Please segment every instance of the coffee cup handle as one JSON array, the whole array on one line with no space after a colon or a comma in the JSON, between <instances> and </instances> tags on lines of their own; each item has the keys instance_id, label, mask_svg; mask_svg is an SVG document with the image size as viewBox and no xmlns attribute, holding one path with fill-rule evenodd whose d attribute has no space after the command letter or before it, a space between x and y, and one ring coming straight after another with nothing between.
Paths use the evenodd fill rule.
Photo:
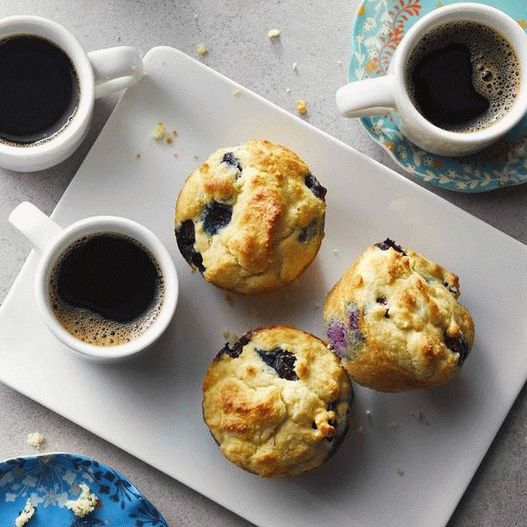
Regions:
<instances>
[{"instance_id":1,"label":"coffee cup handle","mask_svg":"<svg viewBox=\"0 0 527 527\"><path fill-rule=\"evenodd\" d=\"M135 83L143 76L143 62L141 56L136 48L128 46L120 46L92 51L87 53L89 59L92 65L95 79L95 97L97 98L108 95L117 91L123 90Z\"/></svg>"},{"instance_id":2,"label":"coffee cup handle","mask_svg":"<svg viewBox=\"0 0 527 527\"><path fill-rule=\"evenodd\" d=\"M345 117L363 117L385 113L395 108L395 83L392 75L377 77L359 81L352 82L339 88L336 93L336 103L339 114Z\"/></svg>"},{"instance_id":3,"label":"coffee cup handle","mask_svg":"<svg viewBox=\"0 0 527 527\"><path fill-rule=\"evenodd\" d=\"M22 233L31 244L33 248L38 254L42 254L53 240L62 233L62 228L58 225L34 205L28 202L22 202L13 210L9 216L9 221L16 229Z\"/></svg>"}]
</instances>

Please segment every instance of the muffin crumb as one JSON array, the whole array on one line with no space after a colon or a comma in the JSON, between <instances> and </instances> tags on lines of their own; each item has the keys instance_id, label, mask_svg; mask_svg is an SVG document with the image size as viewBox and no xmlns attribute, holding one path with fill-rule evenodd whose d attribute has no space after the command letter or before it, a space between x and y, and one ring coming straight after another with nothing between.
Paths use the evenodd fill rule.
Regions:
<instances>
[{"instance_id":1,"label":"muffin crumb","mask_svg":"<svg viewBox=\"0 0 527 527\"><path fill-rule=\"evenodd\" d=\"M292 64L292 70L295 72L297 72L297 64L298 63L294 62Z\"/></svg>"},{"instance_id":2,"label":"muffin crumb","mask_svg":"<svg viewBox=\"0 0 527 527\"><path fill-rule=\"evenodd\" d=\"M362 435L363 433L363 426L358 426L356 429L357 434Z\"/></svg>"},{"instance_id":3,"label":"muffin crumb","mask_svg":"<svg viewBox=\"0 0 527 527\"><path fill-rule=\"evenodd\" d=\"M290 94L291 92L291 88L286 88L286 93Z\"/></svg>"},{"instance_id":4,"label":"muffin crumb","mask_svg":"<svg viewBox=\"0 0 527 527\"><path fill-rule=\"evenodd\" d=\"M28 498L24 507L15 521L15 527L24 527L34 515L36 510L31 501L31 498Z\"/></svg>"},{"instance_id":5,"label":"muffin crumb","mask_svg":"<svg viewBox=\"0 0 527 527\"><path fill-rule=\"evenodd\" d=\"M46 442L45 436L41 433L37 431L37 432L32 433L28 434L27 439L27 443L37 450L41 450L44 446Z\"/></svg>"},{"instance_id":6,"label":"muffin crumb","mask_svg":"<svg viewBox=\"0 0 527 527\"><path fill-rule=\"evenodd\" d=\"M424 414L422 411L418 410L415 410L411 412L411 414L412 418L417 421L423 421L424 419Z\"/></svg>"},{"instance_id":7,"label":"muffin crumb","mask_svg":"<svg viewBox=\"0 0 527 527\"><path fill-rule=\"evenodd\" d=\"M300 98L295 101L295 103L296 109L299 114L303 115L307 113L307 103L304 99Z\"/></svg>"},{"instance_id":8,"label":"muffin crumb","mask_svg":"<svg viewBox=\"0 0 527 527\"><path fill-rule=\"evenodd\" d=\"M235 97L239 97L241 93L242 92L238 89L234 89L232 92L232 95Z\"/></svg>"},{"instance_id":9,"label":"muffin crumb","mask_svg":"<svg viewBox=\"0 0 527 527\"><path fill-rule=\"evenodd\" d=\"M405 473L403 469L399 467L399 468L396 469L396 471L397 475L401 477L404 476Z\"/></svg>"},{"instance_id":10,"label":"muffin crumb","mask_svg":"<svg viewBox=\"0 0 527 527\"><path fill-rule=\"evenodd\" d=\"M277 37L279 37L281 33L279 29L274 28L274 29L269 30L267 35L269 39L279 38Z\"/></svg>"},{"instance_id":11,"label":"muffin crumb","mask_svg":"<svg viewBox=\"0 0 527 527\"><path fill-rule=\"evenodd\" d=\"M197 52L200 57L204 57L208 54L208 50L204 43L202 43L197 46Z\"/></svg>"},{"instance_id":12,"label":"muffin crumb","mask_svg":"<svg viewBox=\"0 0 527 527\"><path fill-rule=\"evenodd\" d=\"M173 142L173 137L170 135L169 134L166 138L166 143L168 144L172 144Z\"/></svg>"},{"instance_id":13,"label":"muffin crumb","mask_svg":"<svg viewBox=\"0 0 527 527\"><path fill-rule=\"evenodd\" d=\"M135 159L137 160L141 159L141 155L140 153L136 153L135 155Z\"/></svg>"},{"instance_id":14,"label":"muffin crumb","mask_svg":"<svg viewBox=\"0 0 527 527\"><path fill-rule=\"evenodd\" d=\"M153 131L152 134L152 138L159 141L164 139L167 134L167 130L166 127L163 122L158 122L155 126Z\"/></svg>"},{"instance_id":15,"label":"muffin crumb","mask_svg":"<svg viewBox=\"0 0 527 527\"><path fill-rule=\"evenodd\" d=\"M66 508L72 511L75 516L82 518L92 513L97 505L99 498L95 494L91 492L87 484L81 483L79 486L81 493L79 497L75 500L67 500L65 504Z\"/></svg>"}]
</instances>

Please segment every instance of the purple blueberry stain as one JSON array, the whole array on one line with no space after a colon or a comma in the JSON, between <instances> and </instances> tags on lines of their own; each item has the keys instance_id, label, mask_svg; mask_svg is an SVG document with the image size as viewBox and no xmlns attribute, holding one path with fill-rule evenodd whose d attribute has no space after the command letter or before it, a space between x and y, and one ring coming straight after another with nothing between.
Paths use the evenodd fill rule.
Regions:
<instances>
[{"instance_id":1,"label":"purple blueberry stain","mask_svg":"<svg viewBox=\"0 0 527 527\"><path fill-rule=\"evenodd\" d=\"M361 313L356 303L354 302L349 302L346 306L346 311L348 318L348 325L351 330L349 334L349 346L353 349L357 348L364 340L364 336L361 331L360 326Z\"/></svg>"},{"instance_id":2,"label":"purple blueberry stain","mask_svg":"<svg viewBox=\"0 0 527 527\"><path fill-rule=\"evenodd\" d=\"M294 368L296 360L296 356L292 353L279 347L268 350L257 349L255 350L265 364L266 364L276 371L280 378L291 381L295 381L299 379L298 375L296 373Z\"/></svg>"},{"instance_id":3,"label":"purple blueberry stain","mask_svg":"<svg viewBox=\"0 0 527 527\"><path fill-rule=\"evenodd\" d=\"M345 358L349 355L347 354L348 348L348 333L344 323L337 319L330 319L327 329L327 336L329 340L332 350L341 358Z\"/></svg>"},{"instance_id":4,"label":"purple blueberry stain","mask_svg":"<svg viewBox=\"0 0 527 527\"><path fill-rule=\"evenodd\" d=\"M348 324L350 328L354 331L360 331L360 325L359 327L360 318L360 314L355 303L352 302L347 305L348 320Z\"/></svg>"},{"instance_id":5,"label":"purple blueberry stain","mask_svg":"<svg viewBox=\"0 0 527 527\"><path fill-rule=\"evenodd\" d=\"M217 353L216 358L226 355L234 359L239 357L242 352L244 347L250 342L251 338L250 333L247 333L242 336L235 342L231 344L227 342L222 349Z\"/></svg>"},{"instance_id":6,"label":"purple blueberry stain","mask_svg":"<svg viewBox=\"0 0 527 527\"><path fill-rule=\"evenodd\" d=\"M304 181L306 186L308 187L315 196L323 201L325 200L325 196L328 190L322 186L319 182L315 176L310 173L308 173L305 177Z\"/></svg>"},{"instance_id":7,"label":"purple blueberry stain","mask_svg":"<svg viewBox=\"0 0 527 527\"><path fill-rule=\"evenodd\" d=\"M445 333L444 338L444 342L448 349L455 353L459 354L458 365L462 366L467 357L469 353L468 345L463 335L460 335L452 337Z\"/></svg>"},{"instance_id":8,"label":"purple blueberry stain","mask_svg":"<svg viewBox=\"0 0 527 527\"><path fill-rule=\"evenodd\" d=\"M194 247L195 241L195 228L193 220L184 220L175 230L175 234L178 247L185 260L192 266L197 268L202 274L205 270L202 256Z\"/></svg>"},{"instance_id":9,"label":"purple blueberry stain","mask_svg":"<svg viewBox=\"0 0 527 527\"><path fill-rule=\"evenodd\" d=\"M207 204L204 209L202 216L203 226L204 231L211 236L215 235L218 231L230 223L232 216L232 206L229 204L214 201Z\"/></svg>"},{"instance_id":10,"label":"purple blueberry stain","mask_svg":"<svg viewBox=\"0 0 527 527\"><path fill-rule=\"evenodd\" d=\"M406 254L402 247L397 244L392 240L390 238L386 238L383 242L380 242L374 245L384 251L385 251L391 248L392 249L406 256Z\"/></svg>"}]
</instances>

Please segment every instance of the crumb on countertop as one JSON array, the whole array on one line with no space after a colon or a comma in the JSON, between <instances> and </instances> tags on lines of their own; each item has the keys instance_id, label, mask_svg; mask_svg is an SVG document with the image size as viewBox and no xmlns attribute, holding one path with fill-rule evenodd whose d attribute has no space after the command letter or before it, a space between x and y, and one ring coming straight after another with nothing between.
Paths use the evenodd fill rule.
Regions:
<instances>
[{"instance_id":1,"label":"crumb on countertop","mask_svg":"<svg viewBox=\"0 0 527 527\"><path fill-rule=\"evenodd\" d=\"M290 94L291 92L291 88L286 88L286 93Z\"/></svg>"},{"instance_id":2,"label":"crumb on countertop","mask_svg":"<svg viewBox=\"0 0 527 527\"><path fill-rule=\"evenodd\" d=\"M236 97L240 96L241 92L239 89L235 89L232 91L232 95Z\"/></svg>"},{"instance_id":3,"label":"crumb on countertop","mask_svg":"<svg viewBox=\"0 0 527 527\"><path fill-rule=\"evenodd\" d=\"M193 158L195 160L199 160L199 156L198 155L194 155Z\"/></svg>"},{"instance_id":4,"label":"crumb on countertop","mask_svg":"<svg viewBox=\"0 0 527 527\"><path fill-rule=\"evenodd\" d=\"M338 256L339 254L339 250L335 248L334 250L333 248L333 252L335 256Z\"/></svg>"},{"instance_id":5,"label":"crumb on countertop","mask_svg":"<svg viewBox=\"0 0 527 527\"><path fill-rule=\"evenodd\" d=\"M281 33L279 29L274 28L270 30L269 30L267 35L269 39L277 38L279 37Z\"/></svg>"},{"instance_id":6,"label":"crumb on countertop","mask_svg":"<svg viewBox=\"0 0 527 527\"><path fill-rule=\"evenodd\" d=\"M168 144L172 144L173 140L173 137L170 135L169 134L166 138L166 143Z\"/></svg>"},{"instance_id":7,"label":"crumb on countertop","mask_svg":"<svg viewBox=\"0 0 527 527\"><path fill-rule=\"evenodd\" d=\"M297 70L297 64L298 63L294 62L292 64L292 70L296 72Z\"/></svg>"},{"instance_id":8,"label":"crumb on countertop","mask_svg":"<svg viewBox=\"0 0 527 527\"><path fill-rule=\"evenodd\" d=\"M31 498L28 498L24 507L15 521L15 527L24 527L34 515L36 510L31 501Z\"/></svg>"},{"instance_id":9,"label":"crumb on countertop","mask_svg":"<svg viewBox=\"0 0 527 527\"><path fill-rule=\"evenodd\" d=\"M296 109L299 114L303 115L307 113L307 103L304 99L300 98L295 101L295 103Z\"/></svg>"},{"instance_id":10,"label":"crumb on countertop","mask_svg":"<svg viewBox=\"0 0 527 527\"><path fill-rule=\"evenodd\" d=\"M174 152L173 157L177 159L179 158L179 155L176 153L175 154Z\"/></svg>"},{"instance_id":11,"label":"crumb on countertop","mask_svg":"<svg viewBox=\"0 0 527 527\"><path fill-rule=\"evenodd\" d=\"M81 490L80 496L75 500L67 500L65 504L67 509L71 510L75 516L82 518L90 514L94 510L97 505L99 498L95 494L91 492L87 484L81 483L79 486Z\"/></svg>"},{"instance_id":12,"label":"crumb on countertop","mask_svg":"<svg viewBox=\"0 0 527 527\"><path fill-rule=\"evenodd\" d=\"M405 473L403 469L399 467L399 468L396 469L396 471L397 475L401 477L404 476L404 472Z\"/></svg>"},{"instance_id":13,"label":"crumb on countertop","mask_svg":"<svg viewBox=\"0 0 527 527\"><path fill-rule=\"evenodd\" d=\"M27 443L37 450L41 450L45 444L46 440L43 434L37 431L37 432L32 433L28 434L27 439Z\"/></svg>"},{"instance_id":14,"label":"crumb on countertop","mask_svg":"<svg viewBox=\"0 0 527 527\"><path fill-rule=\"evenodd\" d=\"M152 138L156 140L160 140L164 139L167 134L167 129L163 122L158 122L155 126L153 131L152 134Z\"/></svg>"},{"instance_id":15,"label":"crumb on countertop","mask_svg":"<svg viewBox=\"0 0 527 527\"><path fill-rule=\"evenodd\" d=\"M359 435L363 433L363 426L358 426L356 429L357 434L359 434Z\"/></svg>"},{"instance_id":16,"label":"crumb on countertop","mask_svg":"<svg viewBox=\"0 0 527 527\"><path fill-rule=\"evenodd\" d=\"M200 43L197 47L197 52L200 57L204 57L208 54L208 50L204 43Z\"/></svg>"},{"instance_id":17,"label":"crumb on countertop","mask_svg":"<svg viewBox=\"0 0 527 527\"><path fill-rule=\"evenodd\" d=\"M424 414L422 411L418 410L415 410L411 412L411 417L417 421L422 421L424 418Z\"/></svg>"},{"instance_id":18,"label":"crumb on countertop","mask_svg":"<svg viewBox=\"0 0 527 527\"><path fill-rule=\"evenodd\" d=\"M396 421L391 421L386 424L386 426L389 428L398 428L399 425L398 424Z\"/></svg>"},{"instance_id":19,"label":"crumb on countertop","mask_svg":"<svg viewBox=\"0 0 527 527\"><path fill-rule=\"evenodd\" d=\"M141 154L140 153L136 153L135 155L135 159L139 160L141 158Z\"/></svg>"}]
</instances>

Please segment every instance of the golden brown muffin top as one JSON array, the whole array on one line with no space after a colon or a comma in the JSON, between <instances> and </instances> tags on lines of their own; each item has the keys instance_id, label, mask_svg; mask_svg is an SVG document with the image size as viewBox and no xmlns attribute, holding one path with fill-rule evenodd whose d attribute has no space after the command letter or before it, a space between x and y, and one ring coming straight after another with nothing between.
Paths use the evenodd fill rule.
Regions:
<instances>
[{"instance_id":1,"label":"golden brown muffin top","mask_svg":"<svg viewBox=\"0 0 527 527\"><path fill-rule=\"evenodd\" d=\"M254 293L277 288L296 278L315 256L323 236L325 205L324 200L325 190L311 174L307 165L293 152L285 147L266 141L253 140L235 147L223 148L213 153L208 160L189 176L177 200L175 219L176 233L180 250L189 263L201 271L205 279L223 288L242 293Z\"/></svg>"},{"instance_id":2,"label":"golden brown muffin top","mask_svg":"<svg viewBox=\"0 0 527 527\"><path fill-rule=\"evenodd\" d=\"M360 383L384 391L397 391L445 383L453 376L468 354L474 340L474 325L468 310L458 303L460 281L456 275L408 248L403 249L389 239L367 249L346 272L327 297L324 312L330 346L343 358L343 363L350 375Z\"/></svg>"},{"instance_id":3,"label":"golden brown muffin top","mask_svg":"<svg viewBox=\"0 0 527 527\"><path fill-rule=\"evenodd\" d=\"M265 476L293 476L319 466L338 446L346 431L352 394L348 377L335 355L317 338L305 332L290 327L279 326L254 330L241 337L239 341L223 348L208 369L203 385L203 407L204 419L223 453L228 459L248 471Z\"/></svg>"}]
</instances>

